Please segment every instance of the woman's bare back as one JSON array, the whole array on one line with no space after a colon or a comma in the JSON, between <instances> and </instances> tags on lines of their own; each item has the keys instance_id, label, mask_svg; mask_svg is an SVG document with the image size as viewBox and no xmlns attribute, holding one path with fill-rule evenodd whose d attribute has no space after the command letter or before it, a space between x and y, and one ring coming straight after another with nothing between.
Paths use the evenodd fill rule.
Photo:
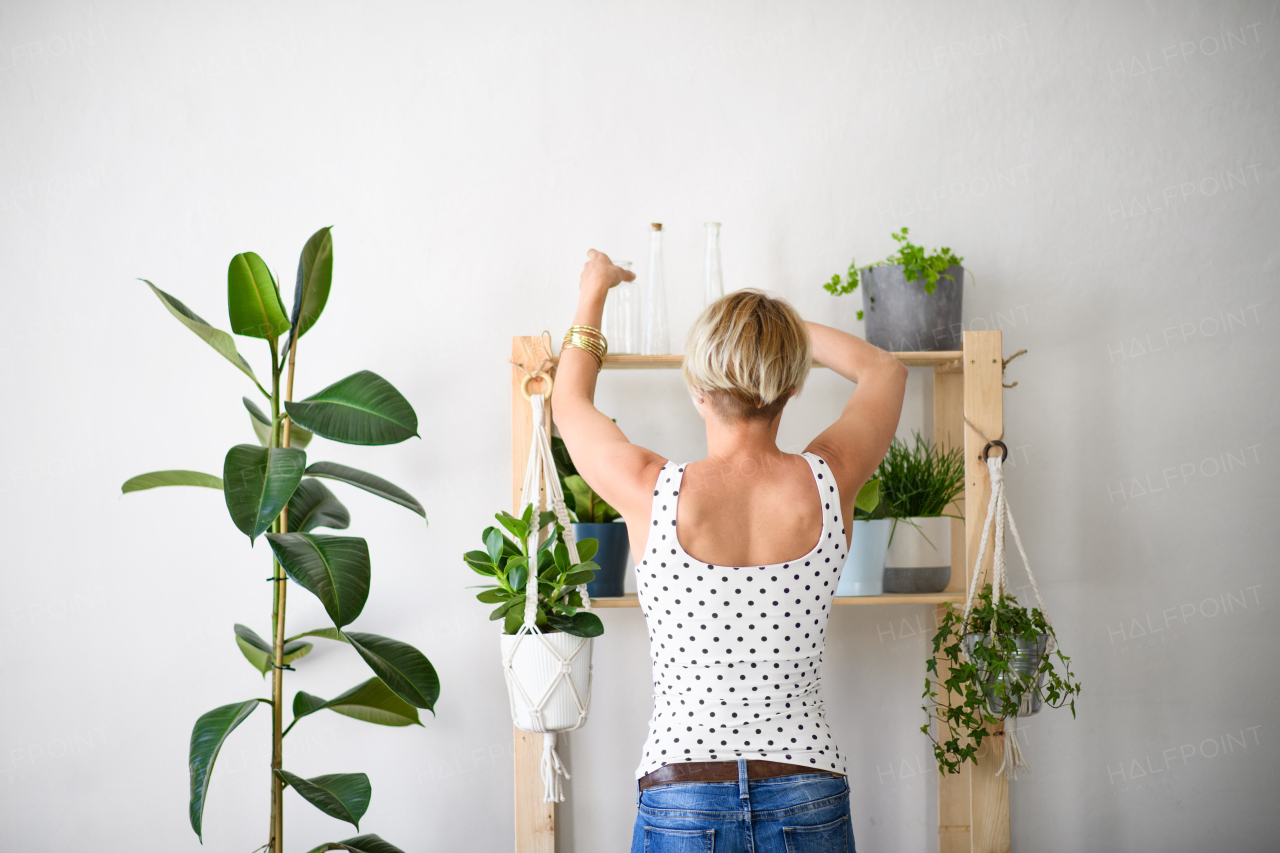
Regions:
<instances>
[{"instance_id":1,"label":"woman's bare back","mask_svg":"<svg viewBox=\"0 0 1280 853\"><path fill-rule=\"evenodd\" d=\"M685 552L706 563L729 566L769 565L800 557L813 549L821 534L823 517L819 494L810 465L801 456L778 451L733 462L709 459L687 464L679 498L677 536Z\"/></svg>"}]
</instances>

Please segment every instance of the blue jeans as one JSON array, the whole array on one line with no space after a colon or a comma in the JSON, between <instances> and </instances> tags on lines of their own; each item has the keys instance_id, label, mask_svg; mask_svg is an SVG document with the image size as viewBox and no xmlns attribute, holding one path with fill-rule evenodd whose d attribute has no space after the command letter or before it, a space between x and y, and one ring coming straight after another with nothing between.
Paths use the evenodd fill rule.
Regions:
<instances>
[{"instance_id":1,"label":"blue jeans","mask_svg":"<svg viewBox=\"0 0 1280 853\"><path fill-rule=\"evenodd\" d=\"M631 853L856 853L850 819L849 789L845 777L811 773L747 781L745 759L738 760L739 782L687 782L653 787L640 793Z\"/></svg>"}]
</instances>

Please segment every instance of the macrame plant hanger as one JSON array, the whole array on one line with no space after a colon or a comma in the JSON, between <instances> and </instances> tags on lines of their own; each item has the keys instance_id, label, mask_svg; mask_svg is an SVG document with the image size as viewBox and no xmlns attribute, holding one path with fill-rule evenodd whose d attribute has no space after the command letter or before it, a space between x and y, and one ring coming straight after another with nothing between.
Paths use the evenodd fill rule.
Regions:
<instances>
[{"instance_id":1,"label":"macrame plant hanger","mask_svg":"<svg viewBox=\"0 0 1280 853\"><path fill-rule=\"evenodd\" d=\"M985 447L982 454L989 471L991 491L979 549L967 597L962 625L967 625L971 613L985 555L994 529L994 542L992 576L992 602L998 602L1001 595L1009 589L1005 560L1004 537L1006 519L1046 624L1052 628L1049 616L1006 499L1003 472L1003 461L1009 451L1001 441L990 441ZM1003 760L997 775L1006 774L1008 779L1016 779L1018 770L1026 770L1028 766L1022 754L1017 737L1017 718L1020 707L1004 718L1005 746ZM1051 633L1043 655L1049 655L1057 646ZM989 635L994 637L997 629L996 618L993 614ZM989 450L998 446L1002 453L992 458Z\"/></svg>"},{"instance_id":2,"label":"macrame plant hanger","mask_svg":"<svg viewBox=\"0 0 1280 853\"><path fill-rule=\"evenodd\" d=\"M504 645L503 664L513 720L520 729L543 734L543 752L540 768L544 789L543 802L563 802L564 794L560 777L571 778L556 750L557 733L579 729L586 721L590 706L591 686L590 661L593 641L589 638L573 637L572 647L559 650L537 626L538 576L536 555L528 571L523 624L509 645ZM538 520L546 501L564 530L562 537L572 565L580 563L576 541L564 501L545 424L545 399L551 394L552 380L550 373L540 369L531 373L521 365L516 365L527 373L520 390L531 406L533 433L521 496L521 507L534 506L526 550L535 556L539 547ZM577 710L577 719L570 725L550 729L543 717L548 705L555 698L563 698L566 690ZM573 679L574 665L579 656L585 656L587 668L585 697ZM536 664L522 667L516 663L516 653L526 644L536 644ZM527 385L535 379L546 383L546 393L529 394ZM591 605L585 584L578 587L585 609L590 610ZM534 683L533 676L540 674L544 677L547 671L554 673L548 684Z\"/></svg>"}]
</instances>

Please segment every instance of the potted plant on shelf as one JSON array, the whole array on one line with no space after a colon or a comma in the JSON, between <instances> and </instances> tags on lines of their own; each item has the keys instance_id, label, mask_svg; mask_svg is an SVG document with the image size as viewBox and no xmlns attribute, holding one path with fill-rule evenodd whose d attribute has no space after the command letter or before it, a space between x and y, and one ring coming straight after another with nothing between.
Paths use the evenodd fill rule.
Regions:
<instances>
[{"instance_id":1,"label":"potted plant on shelf","mask_svg":"<svg viewBox=\"0 0 1280 853\"><path fill-rule=\"evenodd\" d=\"M836 592L836 596L877 596L884 592L885 559L892 529L892 519L886 516L887 505L883 499L881 480L873 478L862 487L857 495L848 551Z\"/></svg>"},{"instance_id":2,"label":"potted plant on shelf","mask_svg":"<svg viewBox=\"0 0 1280 853\"><path fill-rule=\"evenodd\" d=\"M974 761L984 739L1006 720L1037 714L1043 703L1055 708L1069 705L1075 717L1074 699L1082 690L1070 668L1070 659L1056 648L1056 636L1040 608L1023 608L1014 596L1003 593L995 597L989 582L976 597L968 620L949 603L933 640L933 655L926 661L925 710L927 719L921 730L930 737L939 767L948 773L958 773L964 761ZM1006 739L1006 750L1016 750L1016 737ZM1006 755L1006 767L1014 768L1017 759Z\"/></svg>"},{"instance_id":3,"label":"potted plant on shelf","mask_svg":"<svg viewBox=\"0 0 1280 853\"><path fill-rule=\"evenodd\" d=\"M962 448L940 449L915 432L913 447L898 438L893 441L878 469L882 501L886 506L885 514L893 520L884 573L884 591L892 593L921 593L940 592L947 588L951 574L951 520L961 516L946 513L964 489L964 464Z\"/></svg>"},{"instance_id":4,"label":"potted plant on shelf","mask_svg":"<svg viewBox=\"0 0 1280 853\"><path fill-rule=\"evenodd\" d=\"M590 538L598 543L594 561L597 565L595 579L588 584L588 593L591 598L622 596L629 545L627 527L618 512L594 491L578 473L562 439L554 435L551 439L552 450L566 505L572 519L575 538L581 541Z\"/></svg>"},{"instance_id":5,"label":"potted plant on shelf","mask_svg":"<svg viewBox=\"0 0 1280 853\"><path fill-rule=\"evenodd\" d=\"M961 350L963 260L945 246L931 253L910 241L908 227L890 235L899 245L898 250L883 260L860 269L852 260L845 276L835 275L822 287L836 296L852 293L863 282L863 308L856 316L865 322L866 340L889 351Z\"/></svg>"}]
</instances>

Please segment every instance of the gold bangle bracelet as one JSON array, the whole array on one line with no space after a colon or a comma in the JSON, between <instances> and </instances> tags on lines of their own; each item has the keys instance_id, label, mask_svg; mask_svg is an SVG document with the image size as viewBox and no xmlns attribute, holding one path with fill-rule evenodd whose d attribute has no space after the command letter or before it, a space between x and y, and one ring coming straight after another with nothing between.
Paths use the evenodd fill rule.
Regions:
<instances>
[{"instance_id":1,"label":"gold bangle bracelet","mask_svg":"<svg viewBox=\"0 0 1280 853\"><path fill-rule=\"evenodd\" d=\"M591 328L589 327L575 327L566 333L562 346L562 354L565 349L576 347L589 353L597 362L597 371L602 368L603 358L607 351L607 344L604 340L602 335L594 334L585 334L575 329Z\"/></svg>"},{"instance_id":2,"label":"gold bangle bracelet","mask_svg":"<svg viewBox=\"0 0 1280 853\"><path fill-rule=\"evenodd\" d=\"M576 335L570 335L565 338L561 348L576 347L586 350L591 353L598 361L602 361L606 351L600 343L592 339Z\"/></svg>"},{"instance_id":3,"label":"gold bangle bracelet","mask_svg":"<svg viewBox=\"0 0 1280 853\"><path fill-rule=\"evenodd\" d=\"M600 329L594 327L583 325L574 325L569 328L566 333L566 339L571 335L579 335L596 340L600 345L603 352L607 353L608 347L607 340Z\"/></svg>"}]
</instances>

